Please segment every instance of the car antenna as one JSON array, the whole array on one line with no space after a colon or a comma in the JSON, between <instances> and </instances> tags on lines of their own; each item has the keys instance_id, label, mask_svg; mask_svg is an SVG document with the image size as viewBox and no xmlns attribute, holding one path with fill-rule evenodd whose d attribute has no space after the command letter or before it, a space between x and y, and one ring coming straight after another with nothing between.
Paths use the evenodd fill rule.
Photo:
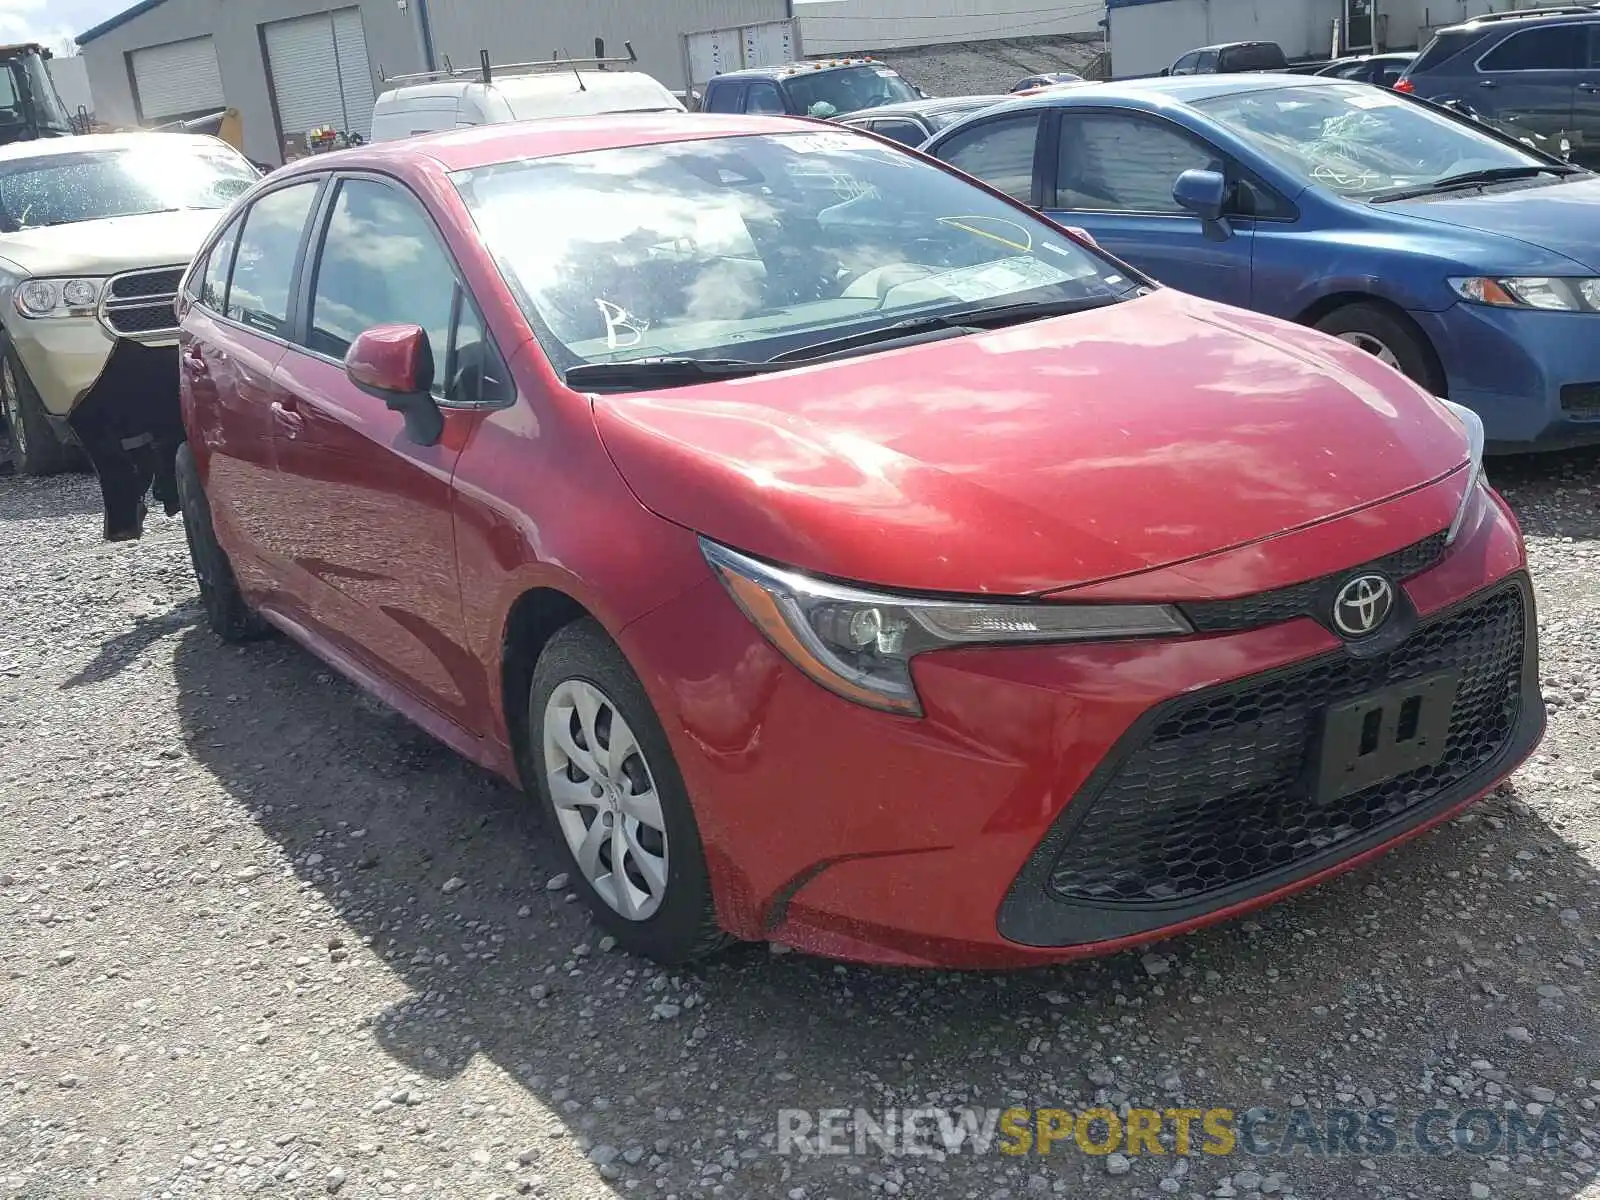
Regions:
<instances>
[{"instance_id":1,"label":"car antenna","mask_svg":"<svg viewBox=\"0 0 1600 1200\"><path fill-rule=\"evenodd\" d=\"M569 53L568 58L578 84L580 92L586 92L587 89L582 77L581 72L575 60L572 60ZM561 56L559 51L555 56L558 60Z\"/></svg>"},{"instance_id":2,"label":"car antenna","mask_svg":"<svg viewBox=\"0 0 1600 1200\"><path fill-rule=\"evenodd\" d=\"M491 62L489 52L486 48L480 49L480 60L482 83L488 86L492 81L492 73Z\"/></svg>"}]
</instances>

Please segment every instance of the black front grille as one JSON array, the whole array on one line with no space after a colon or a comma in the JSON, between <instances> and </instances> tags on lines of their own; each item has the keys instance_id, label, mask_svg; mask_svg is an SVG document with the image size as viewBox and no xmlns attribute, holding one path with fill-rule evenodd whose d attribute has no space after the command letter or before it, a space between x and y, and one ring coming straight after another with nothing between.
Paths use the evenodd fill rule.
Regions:
<instances>
[{"instance_id":1,"label":"black front grille","mask_svg":"<svg viewBox=\"0 0 1600 1200\"><path fill-rule=\"evenodd\" d=\"M1326 626L1330 619L1333 597L1342 582L1358 574L1377 573L1397 581L1416 575L1436 564L1445 553L1447 531L1440 532L1376 561L1285 588L1236 599L1187 603L1179 606L1197 631L1210 633L1248 630L1301 617L1312 617Z\"/></svg>"},{"instance_id":2,"label":"black front grille","mask_svg":"<svg viewBox=\"0 0 1600 1200\"><path fill-rule=\"evenodd\" d=\"M1516 730L1522 701L1526 608L1520 586L1509 586L1461 611L1422 625L1397 649L1363 660L1341 651L1271 676L1197 693L1161 711L1098 785L1093 784L1063 812L1062 839L1048 841L1042 853L1059 846L1045 884L1056 900L1093 905L1170 905L1200 898L1312 860L1443 798L1457 797L1462 783L1503 753ZM1312 798L1314 760L1321 716L1330 705L1448 669L1460 672L1443 758L1435 763L1319 806Z\"/></svg>"},{"instance_id":3,"label":"black front grille","mask_svg":"<svg viewBox=\"0 0 1600 1200\"><path fill-rule=\"evenodd\" d=\"M184 268L171 268L133 273L113 278L108 288L108 297L112 300L157 297L168 297L176 295Z\"/></svg>"},{"instance_id":4,"label":"black front grille","mask_svg":"<svg viewBox=\"0 0 1600 1200\"><path fill-rule=\"evenodd\" d=\"M107 325L117 334L134 335L174 330L177 325L177 318L171 302L167 302L106 309L105 318Z\"/></svg>"},{"instance_id":5,"label":"black front grille","mask_svg":"<svg viewBox=\"0 0 1600 1200\"><path fill-rule=\"evenodd\" d=\"M1600 419L1600 383L1567 385L1561 389L1560 400L1562 409L1567 415L1583 419Z\"/></svg>"}]
</instances>

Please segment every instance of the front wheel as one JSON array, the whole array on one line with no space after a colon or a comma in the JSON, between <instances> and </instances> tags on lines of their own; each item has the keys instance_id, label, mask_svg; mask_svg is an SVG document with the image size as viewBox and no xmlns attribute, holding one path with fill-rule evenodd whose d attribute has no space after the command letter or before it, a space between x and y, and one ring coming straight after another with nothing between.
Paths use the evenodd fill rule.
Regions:
<instances>
[{"instance_id":1,"label":"front wheel","mask_svg":"<svg viewBox=\"0 0 1600 1200\"><path fill-rule=\"evenodd\" d=\"M59 473L73 464L72 448L62 443L47 419L42 401L22 368L14 350L7 347L0 354L0 405L10 432L15 469L19 475L40 476Z\"/></svg>"},{"instance_id":2,"label":"front wheel","mask_svg":"<svg viewBox=\"0 0 1600 1200\"><path fill-rule=\"evenodd\" d=\"M1435 395L1444 395L1445 382L1433 351L1424 334L1408 319L1379 305L1367 303L1354 303L1338 309L1315 323L1315 328L1358 347L1406 376Z\"/></svg>"},{"instance_id":3,"label":"front wheel","mask_svg":"<svg viewBox=\"0 0 1600 1200\"><path fill-rule=\"evenodd\" d=\"M642 685L622 654L593 620L582 620L566 627L549 640L535 667L530 691L528 739L538 796L597 922L627 950L669 965L684 963L719 950L729 940L717 927L708 874L694 813L667 739Z\"/></svg>"}]
</instances>

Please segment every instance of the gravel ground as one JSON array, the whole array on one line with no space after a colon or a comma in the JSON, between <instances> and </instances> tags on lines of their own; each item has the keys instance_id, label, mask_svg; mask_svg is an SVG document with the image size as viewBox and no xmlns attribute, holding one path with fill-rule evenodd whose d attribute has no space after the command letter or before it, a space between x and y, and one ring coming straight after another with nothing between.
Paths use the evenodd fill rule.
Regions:
<instances>
[{"instance_id":1,"label":"gravel ground","mask_svg":"<svg viewBox=\"0 0 1600 1200\"><path fill-rule=\"evenodd\" d=\"M960 45L945 45L884 51L876 54L931 96L1006 94L1020 79L1034 73L1053 71L1085 72L1101 50L1100 42L1089 43L1062 38L1034 38L1028 39L989 40Z\"/></svg>"},{"instance_id":2,"label":"gravel ground","mask_svg":"<svg viewBox=\"0 0 1600 1200\"><path fill-rule=\"evenodd\" d=\"M179 526L156 516L142 544L105 546L91 480L0 478L0 892L0 1197L428 1197L1020 1197L1024 1196L1593 1197L1600 1142L1600 975L1600 747L1600 453L1498 463L1492 471L1527 526L1538 584L1551 731L1538 757L1504 790L1462 819L1365 869L1250 920L1103 962L1007 975L872 971L749 946L694 971L664 972L608 948L569 894L521 796L420 735L282 640L228 649L202 628ZM1398 1109L1402 1126L1428 1107L1563 1112L1565 1139L1559 1154L1293 1158L1049 1155L799 1157L775 1153L778 1108L1089 1104Z\"/></svg>"}]
</instances>

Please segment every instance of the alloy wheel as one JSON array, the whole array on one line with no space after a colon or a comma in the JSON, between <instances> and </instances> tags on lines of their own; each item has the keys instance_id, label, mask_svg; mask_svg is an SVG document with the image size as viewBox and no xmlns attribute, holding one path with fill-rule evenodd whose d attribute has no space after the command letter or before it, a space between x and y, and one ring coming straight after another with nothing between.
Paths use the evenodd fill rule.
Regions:
<instances>
[{"instance_id":1,"label":"alloy wheel","mask_svg":"<svg viewBox=\"0 0 1600 1200\"><path fill-rule=\"evenodd\" d=\"M1349 331L1337 335L1340 339L1361 349L1395 370L1403 370L1398 357L1390 347L1380 339L1369 333L1358 331Z\"/></svg>"},{"instance_id":2,"label":"alloy wheel","mask_svg":"<svg viewBox=\"0 0 1600 1200\"><path fill-rule=\"evenodd\" d=\"M661 802L653 775L639 742L615 703L598 687L583 679L568 679L552 691L543 716L544 757L550 791L560 829L583 875L605 903L627 920L644 921L655 915L665 896L668 878L668 847Z\"/></svg>"},{"instance_id":3,"label":"alloy wheel","mask_svg":"<svg viewBox=\"0 0 1600 1200\"><path fill-rule=\"evenodd\" d=\"M11 363L7 360L0 360L0 404L3 408L13 447L14 458L20 461L25 458L28 450L26 428L21 409L20 393Z\"/></svg>"}]
</instances>

